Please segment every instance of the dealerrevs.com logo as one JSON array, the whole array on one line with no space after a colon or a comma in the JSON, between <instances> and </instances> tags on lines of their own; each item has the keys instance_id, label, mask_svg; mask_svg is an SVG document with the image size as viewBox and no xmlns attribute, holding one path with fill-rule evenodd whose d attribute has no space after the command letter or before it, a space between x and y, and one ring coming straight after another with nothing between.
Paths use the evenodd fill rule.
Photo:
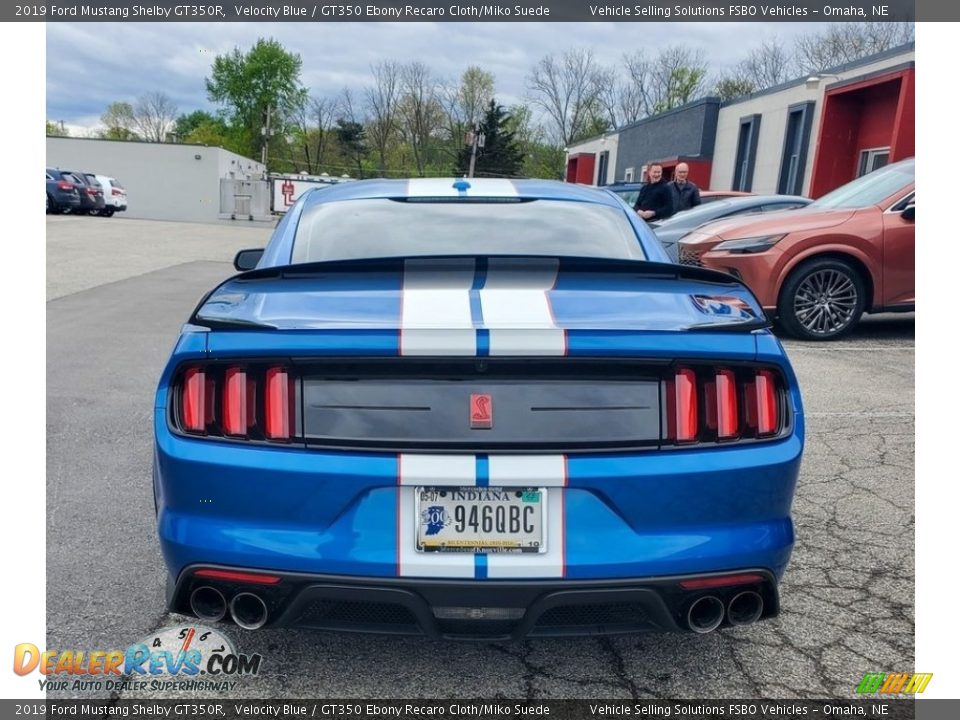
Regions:
<instances>
[{"instance_id":1,"label":"dealerrevs.com logo","mask_svg":"<svg viewBox=\"0 0 960 720\"><path fill-rule=\"evenodd\" d=\"M192 690L230 691L237 685L236 677L258 675L263 657L258 654L247 655L237 653L232 641L220 632L210 628L192 625L164 628L132 644L124 650L41 650L32 643L18 644L14 650L14 672L23 677L35 672L47 677L39 679L40 689L46 691Z\"/></svg>"}]
</instances>

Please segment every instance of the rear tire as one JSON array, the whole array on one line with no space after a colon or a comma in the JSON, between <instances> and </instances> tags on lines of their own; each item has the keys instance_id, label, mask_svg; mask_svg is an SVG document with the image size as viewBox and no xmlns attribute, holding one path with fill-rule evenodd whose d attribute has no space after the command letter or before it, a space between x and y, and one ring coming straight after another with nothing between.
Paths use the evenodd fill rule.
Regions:
<instances>
[{"instance_id":1,"label":"rear tire","mask_svg":"<svg viewBox=\"0 0 960 720\"><path fill-rule=\"evenodd\" d=\"M58 210L56 203L52 199L49 193L46 193L46 214L57 214Z\"/></svg>"},{"instance_id":2,"label":"rear tire","mask_svg":"<svg viewBox=\"0 0 960 720\"><path fill-rule=\"evenodd\" d=\"M858 323L866 306L866 284L858 271L847 261L832 258L810 259L798 267L790 274L783 286L778 305L778 314L781 325L791 336L805 340L818 341L838 339L848 334Z\"/></svg>"},{"instance_id":3,"label":"rear tire","mask_svg":"<svg viewBox=\"0 0 960 720\"><path fill-rule=\"evenodd\" d=\"M106 209L100 212L101 215L108 218L113 216L115 211L112 209Z\"/></svg>"}]
</instances>

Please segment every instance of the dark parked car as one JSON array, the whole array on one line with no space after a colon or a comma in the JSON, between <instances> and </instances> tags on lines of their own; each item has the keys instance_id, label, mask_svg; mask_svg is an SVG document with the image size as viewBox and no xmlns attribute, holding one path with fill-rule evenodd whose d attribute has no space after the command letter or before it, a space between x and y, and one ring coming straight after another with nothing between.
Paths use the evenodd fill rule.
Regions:
<instances>
[{"instance_id":1,"label":"dark parked car","mask_svg":"<svg viewBox=\"0 0 960 720\"><path fill-rule=\"evenodd\" d=\"M709 202L688 210L680 212L664 220L649 224L673 261L678 262L678 253L677 244L680 239L696 228L714 220L742 215L763 213L795 209L809 205L813 201L799 196L781 195L748 195Z\"/></svg>"},{"instance_id":2,"label":"dark parked car","mask_svg":"<svg viewBox=\"0 0 960 720\"><path fill-rule=\"evenodd\" d=\"M56 214L78 209L81 204L81 198L72 178L66 180L58 169L46 168L46 212Z\"/></svg>"},{"instance_id":3,"label":"dark parked car","mask_svg":"<svg viewBox=\"0 0 960 720\"><path fill-rule=\"evenodd\" d=\"M89 175L82 172L75 171L70 173L76 180L77 186L81 196L81 207L79 212L94 214L100 214L105 208L105 200L102 186L93 175Z\"/></svg>"}]
</instances>

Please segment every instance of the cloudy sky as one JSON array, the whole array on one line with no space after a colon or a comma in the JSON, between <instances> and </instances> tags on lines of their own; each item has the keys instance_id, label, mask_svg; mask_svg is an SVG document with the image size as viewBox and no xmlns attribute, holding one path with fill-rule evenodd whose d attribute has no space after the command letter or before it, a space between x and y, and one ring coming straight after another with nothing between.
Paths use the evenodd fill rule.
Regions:
<instances>
[{"instance_id":1,"label":"cloudy sky","mask_svg":"<svg viewBox=\"0 0 960 720\"><path fill-rule=\"evenodd\" d=\"M346 86L360 89L369 82L371 64L382 60L425 61L441 79L456 79L468 65L477 65L495 74L498 101L507 105L525 99L528 70L543 56L573 47L590 47L604 64L617 64L624 53L644 48L651 55L664 46L683 44L703 51L712 69L718 72L744 58L751 48L773 37L789 43L796 35L820 31L824 25L815 23L468 23L215 23L123 23L51 23L47 25L47 118L77 129L95 127L104 108L112 101L132 101L145 91L163 91L174 100L181 112L215 108L206 100L204 82L215 56L239 47L246 50L260 37L272 37L303 58L302 81L315 96L336 95Z\"/></svg>"}]
</instances>

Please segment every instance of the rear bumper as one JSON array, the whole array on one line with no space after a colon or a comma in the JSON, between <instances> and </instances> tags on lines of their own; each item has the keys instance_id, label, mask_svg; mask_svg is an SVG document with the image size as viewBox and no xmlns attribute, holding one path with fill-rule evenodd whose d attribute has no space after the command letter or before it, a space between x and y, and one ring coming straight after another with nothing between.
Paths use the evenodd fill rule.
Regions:
<instances>
[{"instance_id":1,"label":"rear bumper","mask_svg":"<svg viewBox=\"0 0 960 720\"><path fill-rule=\"evenodd\" d=\"M400 578L388 579L364 579L296 573L278 573L281 581L269 587L195 577L196 565L184 570L176 583L171 583L168 601L171 611L191 616L190 595L197 587L215 587L228 600L240 593L254 593L263 599L268 609L267 628L304 628L352 632L411 635L460 640L506 640L526 637L604 635L651 631L688 632L688 614L692 603L707 596L719 599L726 608L734 597L743 592L755 592L763 599L759 620L773 618L780 612L776 576L764 569L743 570L740 574L752 574L756 579L708 589L684 589L682 581L723 578L716 575L675 576L611 581L450 581ZM730 624L727 613L720 626Z\"/></svg>"}]
</instances>

